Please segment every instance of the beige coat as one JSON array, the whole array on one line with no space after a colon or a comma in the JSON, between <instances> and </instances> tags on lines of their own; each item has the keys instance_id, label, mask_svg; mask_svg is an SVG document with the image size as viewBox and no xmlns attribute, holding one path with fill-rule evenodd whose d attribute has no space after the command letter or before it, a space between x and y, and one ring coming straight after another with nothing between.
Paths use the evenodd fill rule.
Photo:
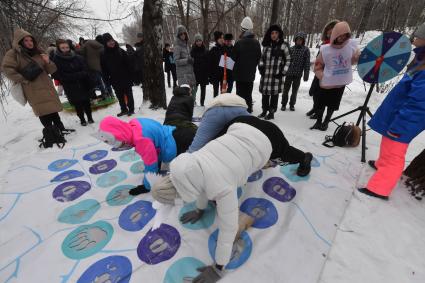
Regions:
<instances>
[{"instance_id":1,"label":"beige coat","mask_svg":"<svg viewBox=\"0 0 425 283\"><path fill-rule=\"evenodd\" d=\"M31 34L21 29L15 30L12 49L5 54L2 64L2 69L7 78L16 83L20 83L22 86L24 94L33 110L36 116L41 116L62 111L62 106L52 82L48 74L53 74L56 70L56 65L52 62L46 64L39 53L31 58L23 52L22 48L19 44L20 41L27 36L32 36ZM44 70L35 80L31 81L26 80L19 72L32 61L38 63ZM34 41L36 48L38 44Z\"/></svg>"}]
</instances>

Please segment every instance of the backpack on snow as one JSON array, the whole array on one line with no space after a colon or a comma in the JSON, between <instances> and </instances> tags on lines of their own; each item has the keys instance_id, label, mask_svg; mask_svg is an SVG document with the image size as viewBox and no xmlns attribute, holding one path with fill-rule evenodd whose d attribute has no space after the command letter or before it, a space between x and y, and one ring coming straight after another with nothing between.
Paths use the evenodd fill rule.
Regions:
<instances>
[{"instance_id":1,"label":"backpack on snow","mask_svg":"<svg viewBox=\"0 0 425 283\"><path fill-rule=\"evenodd\" d=\"M323 145L331 148L336 146L343 147L356 147L360 143L361 133L361 129L357 126L352 123L348 124L345 121L343 124L338 126L332 136L326 136Z\"/></svg>"},{"instance_id":2,"label":"backpack on snow","mask_svg":"<svg viewBox=\"0 0 425 283\"><path fill-rule=\"evenodd\" d=\"M52 145L56 144L60 149L64 147L66 142L67 142L62 132L58 127L54 125L50 125L50 126L44 128L43 131L43 138L39 140L40 144L39 147L49 148L54 146Z\"/></svg>"}]
</instances>

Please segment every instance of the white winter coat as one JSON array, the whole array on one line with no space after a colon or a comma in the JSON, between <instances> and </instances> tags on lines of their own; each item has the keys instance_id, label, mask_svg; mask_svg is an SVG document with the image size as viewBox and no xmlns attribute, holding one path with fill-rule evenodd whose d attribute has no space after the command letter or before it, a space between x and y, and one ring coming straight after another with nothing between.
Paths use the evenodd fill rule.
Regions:
<instances>
[{"instance_id":1,"label":"white winter coat","mask_svg":"<svg viewBox=\"0 0 425 283\"><path fill-rule=\"evenodd\" d=\"M184 153L175 158L170 165L170 178L177 191L184 201L188 202L197 201L196 205L200 209L205 209L209 200L216 200L219 232L216 253L216 264L225 265L229 262L234 241L238 228L238 214L239 208L237 194L237 187L245 184L249 176L254 172L260 169L267 163L272 151L272 147L268 138L259 130L247 124L241 123L236 123L230 126L226 134L208 143L201 149L193 153Z\"/></svg>"}]
</instances>

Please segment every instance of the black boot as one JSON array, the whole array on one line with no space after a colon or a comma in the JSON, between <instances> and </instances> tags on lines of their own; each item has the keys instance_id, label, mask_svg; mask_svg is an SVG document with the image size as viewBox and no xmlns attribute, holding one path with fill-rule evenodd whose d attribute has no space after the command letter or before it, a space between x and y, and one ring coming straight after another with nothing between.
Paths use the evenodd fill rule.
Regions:
<instances>
[{"instance_id":1,"label":"black boot","mask_svg":"<svg viewBox=\"0 0 425 283\"><path fill-rule=\"evenodd\" d=\"M359 189L358 190L358 191L364 194L377 198L385 200L388 200L389 199L388 196L385 196L379 195L371 191L366 188L361 188Z\"/></svg>"},{"instance_id":2,"label":"black boot","mask_svg":"<svg viewBox=\"0 0 425 283\"><path fill-rule=\"evenodd\" d=\"M295 108L292 104L290 107L290 111L295 111Z\"/></svg>"},{"instance_id":3,"label":"black boot","mask_svg":"<svg viewBox=\"0 0 425 283\"><path fill-rule=\"evenodd\" d=\"M321 125L319 129L321 131L325 131L329 128L328 127L329 122L325 120Z\"/></svg>"},{"instance_id":4,"label":"black boot","mask_svg":"<svg viewBox=\"0 0 425 283\"><path fill-rule=\"evenodd\" d=\"M128 114L128 111L122 111L116 115L118 116L116 117L120 117Z\"/></svg>"},{"instance_id":5,"label":"black boot","mask_svg":"<svg viewBox=\"0 0 425 283\"><path fill-rule=\"evenodd\" d=\"M81 120L80 122L82 126L87 126L87 122L85 120Z\"/></svg>"},{"instance_id":6,"label":"black boot","mask_svg":"<svg viewBox=\"0 0 425 283\"><path fill-rule=\"evenodd\" d=\"M313 156L311 153L307 152L305 155L303 162L300 163L298 168L297 171L297 175L301 177L305 177L306 176L310 173L311 169L311 162L313 158Z\"/></svg>"},{"instance_id":7,"label":"black boot","mask_svg":"<svg viewBox=\"0 0 425 283\"><path fill-rule=\"evenodd\" d=\"M376 170L378 169L375 163L377 161L373 160L369 160L368 163L368 165L372 168Z\"/></svg>"},{"instance_id":8,"label":"black boot","mask_svg":"<svg viewBox=\"0 0 425 283\"><path fill-rule=\"evenodd\" d=\"M282 105L281 110L282 111L286 111L286 106Z\"/></svg>"},{"instance_id":9,"label":"black boot","mask_svg":"<svg viewBox=\"0 0 425 283\"><path fill-rule=\"evenodd\" d=\"M317 120L315 124L311 127L309 128L312 130L317 129L321 129L322 125L322 123L321 122Z\"/></svg>"},{"instance_id":10,"label":"black boot","mask_svg":"<svg viewBox=\"0 0 425 283\"><path fill-rule=\"evenodd\" d=\"M265 118L265 120L269 120L274 119L274 112L273 111L269 111L269 113Z\"/></svg>"},{"instance_id":11,"label":"black boot","mask_svg":"<svg viewBox=\"0 0 425 283\"><path fill-rule=\"evenodd\" d=\"M313 113L310 117L310 119L317 119L318 117L319 116L315 113Z\"/></svg>"},{"instance_id":12,"label":"black boot","mask_svg":"<svg viewBox=\"0 0 425 283\"><path fill-rule=\"evenodd\" d=\"M305 114L308 116L312 116L311 115L315 114L315 109L313 108Z\"/></svg>"},{"instance_id":13,"label":"black boot","mask_svg":"<svg viewBox=\"0 0 425 283\"><path fill-rule=\"evenodd\" d=\"M133 196L150 192L150 191L146 189L144 185L140 185L134 188L129 190L129 194Z\"/></svg>"},{"instance_id":14,"label":"black boot","mask_svg":"<svg viewBox=\"0 0 425 283\"><path fill-rule=\"evenodd\" d=\"M263 112L259 115L256 117L261 118L262 118L266 117L267 113L268 112L263 110Z\"/></svg>"}]
</instances>

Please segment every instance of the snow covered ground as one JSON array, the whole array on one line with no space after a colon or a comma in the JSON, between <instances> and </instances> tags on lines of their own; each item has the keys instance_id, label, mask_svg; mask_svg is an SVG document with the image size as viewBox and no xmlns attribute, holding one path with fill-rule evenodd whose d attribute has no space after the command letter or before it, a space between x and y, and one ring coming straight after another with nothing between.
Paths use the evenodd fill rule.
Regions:
<instances>
[{"instance_id":1,"label":"snow covered ground","mask_svg":"<svg viewBox=\"0 0 425 283\"><path fill-rule=\"evenodd\" d=\"M346 211L338 226L338 231L332 243L332 247L322 271L320 282L425 282L425 261L423 256L425 252L425 201L420 202L411 197L402 183L396 188L388 202L370 198L357 193L355 189L364 185L372 171L365 165L360 162L360 147L353 149L334 148L336 154L345 155L358 161L350 170L350 174L358 177L358 182L347 189L354 190L351 199L347 202ZM41 136L42 127L29 106L22 107L10 98L6 106L7 118L0 121L0 176L6 176L9 166L15 161L44 152L58 152L58 148L40 149L37 141ZM302 138L319 145L323 142L325 134L332 134L336 126L332 124L326 133L308 130L314 122L304 115L313 106L308 91L313 75L311 74L309 82L303 82L300 88L295 112L277 112L274 121L283 131L290 142ZM94 112L95 124L87 127L81 127L75 114L62 112L61 117L66 127L77 129L77 133L69 136L66 147L77 147L90 143L91 138L89 134L96 130L99 121L106 115L114 115L119 112L119 106L116 104L107 108ZM341 108L335 115L345 112L363 104L367 91L360 78L356 75L355 80L347 89L342 101ZM367 159L377 158L379 148L380 136L372 131L367 132ZM407 160L409 161L425 148L425 132L412 142L408 151ZM148 109L149 105L144 104L136 115L149 117L162 122L165 114L164 110L153 111ZM258 115L261 111L261 96L258 91L259 75L254 87L254 114ZM370 102L370 106L372 113L380 104L386 95L374 93ZM141 87L133 87L136 105L141 105L142 101ZM340 121L356 122L357 113ZM322 208L329 211L338 204L329 202ZM201 116L204 108L196 107L194 116ZM207 90L207 101L212 98L212 85ZM2 177L0 192L7 186ZM171 98L171 89L167 89L167 99ZM307 265L302 269L309 269Z\"/></svg>"}]
</instances>

